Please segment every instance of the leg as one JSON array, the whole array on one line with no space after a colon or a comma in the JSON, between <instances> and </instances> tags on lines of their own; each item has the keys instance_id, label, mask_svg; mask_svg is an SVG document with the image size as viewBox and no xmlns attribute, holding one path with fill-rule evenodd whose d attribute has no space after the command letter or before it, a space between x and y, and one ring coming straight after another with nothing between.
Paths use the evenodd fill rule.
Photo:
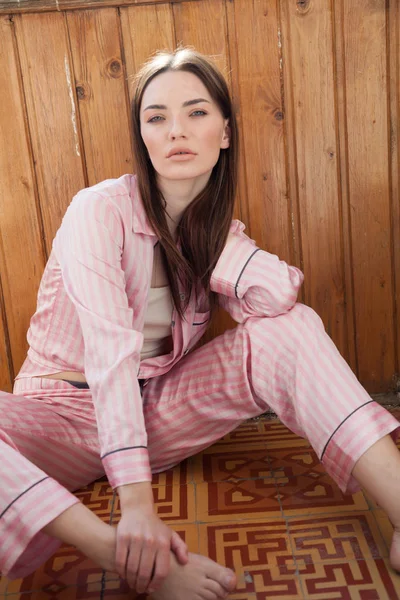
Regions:
<instances>
[{"instance_id":1,"label":"leg","mask_svg":"<svg viewBox=\"0 0 400 600\"><path fill-rule=\"evenodd\" d=\"M90 409L90 391L78 391L64 382L32 379L18 382L15 391L23 391L25 397L0 393L0 412L3 416L0 428L0 451L6 458L1 474L14 486L12 499L8 488L0 494L0 512L4 515L0 522L0 539L6 540L6 547L0 549L0 572L14 578L25 576L33 571L55 552L61 540L74 545L103 568L114 572L115 558L116 529L105 524L65 489L76 489L105 474L99 458L97 432ZM189 565L180 567L171 552L171 571L162 588L154 596L155 600L215 600L226 597L235 582L234 574L205 557L190 555ZM77 418L70 422L68 416L78 410ZM25 534L21 540L21 523Z\"/></svg>"},{"instance_id":2,"label":"leg","mask_svg":"<svg viewBox=\"0 0 400 600\"><path fill-rule=\"evenodd\" d=\"M63 513L80 502L70 492L104 475L100 460L94 451L85 445L87 440L94 439L93 428L82 424L73 424L55 412L52 407L42 402L0 392L0 441L2 485L0 491L0 538L2 542L0 550L0 572L12 578L20 577L30 573L52 555L60 544L59 540L44 533L43 529Z\"/></svg>"},{"instance_id":3,"label":"leg","mask_svg":"<svg viewBox=\"0 0 400 600\"><path fill-rule=\"evenodd\" d=\"M275 318L251 319L215 339L184 358L168 373L150 380L144 388L144 406L151 462L154 471L161 471L208 446L246 419L260 414L269 408L273 409L287 426L300 436L308 438L329 473L343 491L351 492L357 490L357 483L351 475L356 462L368 448L388 433L398 433L400 425L385 409L373 401L361 385L325 331L321 320L313 310L302 304L296 304L290 312Z\"/></svg>"},{"instance_id":4,"label":"leg","mask_svg":"<svg viewBox=\"0 0 400 600\"><path fill-rule=\"evenodd\" d=\"M353 470L353 476L385 511L391 521L394 528L394 532L390 555L391 566L400 573L400 506L399 502L400 494L400 454L391 437L387 435L372 446L365 452L356 464Z\"/></svg>"},{"instance_id":5,"label":"leg","mask_svg":"<svg viewBox=\"0 0 400 600\"><path fill-rule=\"evenodd\" d=\"M162 376L150 380L144 388L144 407L151 462L154 471L163 470L208 446L246 419L260 414L271 407L287 426L300 436L308 438L328 472L343 491L351 492L357 490L357 483L352 475L354 465L367 449L388 433L398 433L400 425L385 409L373 401L361 385L325 331L322 321L312 309L297 303L290 312L275 318L249 319L244 323L225 333L181 360L171 371Z\"/></svg>"},{"instance_id":6,"label":"leg","mask_svg":"<svg viewBox=\"0 0 400 600\"><path fill-rule=\"evenodd\" d=\"M321 320L313 310L297 303L290 312L275 318L252 319L219 337L182 360L170 373L150 381L144 392L146 421L148 425L151 460L155 470L161 470L204 448L232 429L242 420L260 413L271 407L283 422L297 434L309 439L328 472L344 492L355 492L362 484L388 513L395 527L391 558L393 567L400 568L400 509L397 501L400 496L400 455L389 434L394 438L399 434L400 423L381 406L373 401L361 385L325 331Z\"/></svg>"}]
</instances>

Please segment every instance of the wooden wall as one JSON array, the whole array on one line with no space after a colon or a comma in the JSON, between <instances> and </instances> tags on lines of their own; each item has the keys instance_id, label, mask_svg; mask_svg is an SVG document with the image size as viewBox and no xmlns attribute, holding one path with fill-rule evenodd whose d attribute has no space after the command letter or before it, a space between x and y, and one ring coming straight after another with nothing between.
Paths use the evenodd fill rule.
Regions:
<instances>
[{"instance_id":1,"label":"wooden wall","mask_svg":"<svg viewBox=\"0 0 400 600\"><path fill-rule=\"evenodd\" d=\"M35 307L38 286L54 235L73 195L81 188L133 170L129 113L130 77L155 49L172 48L181 42L213 56L226 73L239 110L242 150L240 172L240 191L236 212L260 246L303 269L306 279L300 300L313 307L321 316L331 337L370 393L386 392L399 384L400 292L399 125L399 9L397 0L193 0L171 2L136 0L32 0L0 1L0 317L0 389L8 390L26 354L26 330ZM222 315L212 332L221 332L230 322Z\"/></svg>"}]
</instances>

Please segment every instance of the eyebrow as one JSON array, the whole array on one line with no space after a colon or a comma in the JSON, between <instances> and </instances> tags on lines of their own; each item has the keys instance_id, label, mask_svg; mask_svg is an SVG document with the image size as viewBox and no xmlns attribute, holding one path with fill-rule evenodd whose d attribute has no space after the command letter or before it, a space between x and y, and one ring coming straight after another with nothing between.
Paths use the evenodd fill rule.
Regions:
<instances>
[{"instance_id":1,"label":"eyebrow","mask_svg":"<svg viewBox=\"0 0 400 600\"><path fill-rule=\"evenodd\" d=\"M182 104L182 107L187 107L201 102L205 102L210 103L209 101L203 98L199 98L195 99L186 101ZM158 104L154 104L147 106L144 110L144 111L152 109L162 110L166 110L167 106L166 105Z\"/></svg>"}]
</instances>

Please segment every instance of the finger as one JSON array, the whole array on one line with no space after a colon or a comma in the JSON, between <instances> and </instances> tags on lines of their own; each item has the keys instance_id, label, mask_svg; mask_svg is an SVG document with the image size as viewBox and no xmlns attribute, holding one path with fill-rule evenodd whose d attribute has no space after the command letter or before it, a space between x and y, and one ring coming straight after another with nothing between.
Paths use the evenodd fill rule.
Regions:
<instances>
[{"instance_id":1,"label":"finger","mask_svg":"<svg viewBox=\"0 0 400 600\"><path fill-rule=\"evenodd\" d=\"M140 594L145 592L150 582L153 571L153 568L155 564L156 550L156 545L154 540L144 540L138 568L137 573L136 587L135 588L136 592Z\"/></svg>"},{"instance_id":2,"label":"finger","mask_svg":"<svg viewBox=\"0 0 400 600\"><path fill-rule=\"evenodd\" d=\"M178 560L181 565L184 565L189 561L188 550L186 543L182 539L177 532L174 531L171 537L171 548Z\"/></svg>"},{"instance_id":3,"label":"finger","mask_svg":"<svg viewBox=\"0 0 400 600\"><path fill-rule=\"evenodd\" d=\"M169 544L165 543L163 546L159 547L155 560L155 566L154 573L152 578L148 589L148 593L152 593L159 589L165 580L169 573L171 565L171 557Z\"/></svg>"},{"instance_id":4,"label":"finger","mask_svg":"<svg viewBox=\"0 0 400 600\"><path fill-rule=\"evenodd\" d=\"M117 534L115 563L117 572L121 578L126 579L126 566L128 555L128 547L129 549L128 541L123 537L118 535Z\"/></svg>"},{"instance_id":5,"label":"finger","mask_svg":"<svg viewBox=\"0 0 400 600\"><path fill-rule=\"evenodd\" d=\"M128 555L126 567L126 579L130 588L136 590L137 581L139 566L141 555L141 548L140 541L131 540Z\"/></svg>"}]
</instances>

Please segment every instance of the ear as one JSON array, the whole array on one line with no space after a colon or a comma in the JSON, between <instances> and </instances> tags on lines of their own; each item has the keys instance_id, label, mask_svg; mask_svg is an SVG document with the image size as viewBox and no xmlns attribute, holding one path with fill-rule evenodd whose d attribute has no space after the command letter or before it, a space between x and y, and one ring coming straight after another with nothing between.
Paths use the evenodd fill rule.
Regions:
<instances>
[{"instance_id":1,"label":"ear","mask_svg":"<svg viewBox=\"0 0 400 600\"><path fill-rule=\"evenodd\" d=\"M228 119L226 119L224 123L224 130L220 148L225 149L229 147L230 145L230 141L231 133Z\"/></svg>"}]
</instances>

